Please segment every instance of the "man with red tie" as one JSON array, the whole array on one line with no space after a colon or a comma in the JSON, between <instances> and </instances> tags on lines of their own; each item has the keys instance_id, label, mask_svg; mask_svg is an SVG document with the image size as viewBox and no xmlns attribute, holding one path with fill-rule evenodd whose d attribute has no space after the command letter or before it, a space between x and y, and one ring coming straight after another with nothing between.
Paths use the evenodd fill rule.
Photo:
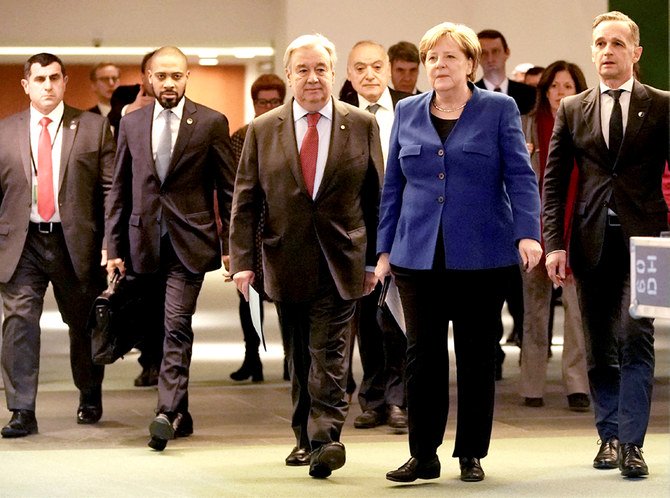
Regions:
<instances>
[{"instance_id":1,"label":"man with red tie","mask_svg":"<svg viewBox=\"0 0 670 498\"><path fill-rule=\"evenodd\" d=\"M23 87L31 102L30 108L0 121L0 293L4 302L4 315L1 365L8 410L12 411L11 421L0 430L3 438L14 438L36 433L35 403L38 383L40 345L40 320L45 292L50 282L62 319L69 327L71 367L75 384L80 391L77 424L93 424L102 417L101 386L104 368L92 363L90 338L86 329L89 312L94 300L104 287L105 279L101 263L106 264L106 255L102 248L104 229L104 206L113 171L114 143L110 128L104 117L69 107L63 103L67 80L65 67L58 57L45 52L30 57L24 67Z\"/></svg>"}]
</instances>

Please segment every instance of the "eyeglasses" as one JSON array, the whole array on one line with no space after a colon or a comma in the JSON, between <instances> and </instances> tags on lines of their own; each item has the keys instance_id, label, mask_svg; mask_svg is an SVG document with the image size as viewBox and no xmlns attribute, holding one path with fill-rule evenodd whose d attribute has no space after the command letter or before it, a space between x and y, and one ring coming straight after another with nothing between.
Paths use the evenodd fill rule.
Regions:
<instances>
[{"instance_id":1,"label":"eyeglasses","mask_svg":"<svg viewBox=\"0 0 670 498\"><path fill-rule=\"evenodd\" d=\"M282 104L283 102L282 100L277 98L278 99L268 99L270 100L262 99L258 99L254 101L254 104L259 106L262 107L276 107Z\"/></svg>"}]
</instances>

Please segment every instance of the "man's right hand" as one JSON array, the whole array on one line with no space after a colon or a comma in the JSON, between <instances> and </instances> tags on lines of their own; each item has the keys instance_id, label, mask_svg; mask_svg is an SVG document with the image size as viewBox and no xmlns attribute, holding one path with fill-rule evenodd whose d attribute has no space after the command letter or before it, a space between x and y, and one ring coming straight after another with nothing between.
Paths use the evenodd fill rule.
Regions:
<instances>
[{"instance_id":1,"label":"man's right hand","mask_svg":"<svg viewBox=\"0 0 670 498\"><path fill-rule=\"evenodd\" d=\"M249 270L246 270L235 273L233 276L233 280L238 290L244 297L247 302L249 301L249 287L254 281L255 275L253 271Z\"/></svg>"},{"instance_id":2,"label":"man's right hand","mask_svg":"<svg viewBox=\"0 0 670 498\"><path fill-rule=\"evenodd\" d=\"M566 276L566 267L567 257L566 252L562 250L557 250L546 255L546 267L547 273L552 282L557 286L562 286Z\"/></svg>"},{"instance_id":3,"label":"man's right hand","mask_svg":"<svg viewBox=\"0 0 670 498\"><path fill-rule=\"evenodd\" d=\"M118 269L121 275L125 275L125 265L123 260L119 258L113 259L107 259L107 272L110 279L113 275L115 270Z\"/></svg>"}]
</instances>

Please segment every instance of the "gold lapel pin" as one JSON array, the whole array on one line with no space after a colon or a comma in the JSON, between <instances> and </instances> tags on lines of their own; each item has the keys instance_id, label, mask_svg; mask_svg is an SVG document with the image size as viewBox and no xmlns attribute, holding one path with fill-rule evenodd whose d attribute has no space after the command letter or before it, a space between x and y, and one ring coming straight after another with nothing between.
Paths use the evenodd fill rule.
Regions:
<instances>
[{"instance_id":1,"label":"gold lapel pin","mask_svg":"<svg viewBox=\"0 0 670 498\"><path fill-rule=\"evenodd\" d=\"M193 119L189 117L188 119L187 117L186 123L189 125L193 124Z\"/></svg>"}]
</instances>

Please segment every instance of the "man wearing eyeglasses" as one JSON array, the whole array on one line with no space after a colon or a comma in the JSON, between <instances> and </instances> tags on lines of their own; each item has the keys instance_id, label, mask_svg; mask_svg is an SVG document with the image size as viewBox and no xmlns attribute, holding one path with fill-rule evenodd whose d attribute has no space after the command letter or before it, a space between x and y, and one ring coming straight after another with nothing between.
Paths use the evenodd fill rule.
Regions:
<instances>
[{"instance_id":1,"label":"man wearing eyeglasses","mask_svg":"<svg viewBox=\"0 0 670 498\"><path fill-rule=\"evenodd\" d=\"M93 67L90 73L91 88L99 100L96 105L89 109L89 111L106 117L109 113L111 109L111 98L114 91L119 85L120 81L120 68L114 64L109 62L102 62Z\"/></svg>"}]
</instances>

